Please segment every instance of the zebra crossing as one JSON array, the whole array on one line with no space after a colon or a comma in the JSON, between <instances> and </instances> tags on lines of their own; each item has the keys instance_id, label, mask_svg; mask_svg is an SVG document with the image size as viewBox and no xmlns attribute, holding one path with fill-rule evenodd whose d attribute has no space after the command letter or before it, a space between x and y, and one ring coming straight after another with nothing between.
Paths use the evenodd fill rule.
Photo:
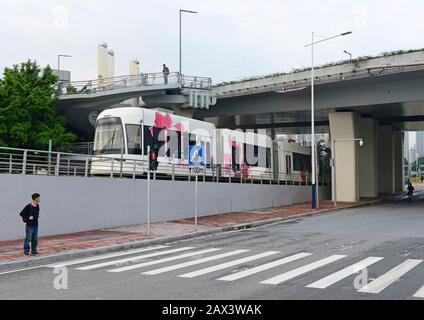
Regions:
<instances>
[{"instance_id":1,"label":"zebra crossing","mask_svg":"<svg viewBox=\"0 0 424 320\"><path fill-rule=\"evenodd\" d=\"M116 274L131 271L135 271L145 276L153 276L178 271L178 278L191 279L220 272L229 272L225 275L214 279L219 282L249 281L247 278L254 276L259 277L268 271L267 276L262 280L257 285L276 286L294 279L302 279L302 276L313 275L315 271L320 271L320 278L323 271L332 268L333 272L314 282L306 284L305 288L311 290L325 290L346 279L357 275L363 270L385 262L385 257L367 257L352 264L346 263L348 256L335 254L320 259L314 257L314 253L302 252L290 255L285 255L278 251L268 251L259 253L246 249L239 249L235 250L218 248L179 247L173 248L163 245L151 247L101 255L52 264L47 266L51 268L64 267L71 267L79 271L90 271L102 269L107 272ZM360 287L355 289L358 294L379 294L388 288L396 285L407 274L419 266L424 260L408 259L397 265L390 265L392 269ZM411 292L411 297L420 299L424 299L424 285L415 292ZM238 266L245 266L244 270L232 272L232 268ZM180 270L196 266L198 269L185 272ZM202 267L201 264L216 263L215 265ZM268 277L271 271L275 276ZM255 265L245 267L250 263ZM297 266L289 267L292 263Z\"/></svg>"}]
</instances>

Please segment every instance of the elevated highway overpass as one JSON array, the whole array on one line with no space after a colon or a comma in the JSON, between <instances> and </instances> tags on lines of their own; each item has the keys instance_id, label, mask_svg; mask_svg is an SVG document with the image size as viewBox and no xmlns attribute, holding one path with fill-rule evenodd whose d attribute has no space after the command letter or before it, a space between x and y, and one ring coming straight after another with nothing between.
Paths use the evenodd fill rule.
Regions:
<instances>
[{"instance_id":1,"label":"elevated highway overpass","mask_svg":"<svg viewBox=\"0 0 424 320\"><path fill-rule=\"evenodd\" d=\"M403 190L405 179L403 171L403 144L405 131L424 131L424 49L414 51L392 53L373 58L358 59L320 67L315 72L315 103L317 132L330 133L334 162L333 175L335 190L332 198L339 201L357 201L362 197L376 197L382 194L391 194ZM249 129L270 128L271 135L281 133L309 133L311 125L311 103L310 68L286 74L279 74L218 85L213 88L213 93L217 95L217 103L208 110L196 110L194 117L212 122L219 127ZM365 145L361 148L356 139L363 139Z\"/></svg>"},{"instance_id":2,"label":"elevated highway overpass","mask_svg":"<svg viewBox=\"0 0 424 320\"><path fill-rule=\"evenodd\" d=\"M328 113L352 111L364 117L371 117L387 124L391 124L403 130L417 131L424 130L424 94L424 51L395 54L375 58L354 60L315 69L315 103L317 124L325 127L329 125ZM299 133L300 127L304 133L310 126L310 68L292 73L280 74L214 86L213 91L219 101L208 110L196 110L195 117L213 122L218 126L247 129L266 128L282 128L284 132Z\"/></svg>"}]
</instances>

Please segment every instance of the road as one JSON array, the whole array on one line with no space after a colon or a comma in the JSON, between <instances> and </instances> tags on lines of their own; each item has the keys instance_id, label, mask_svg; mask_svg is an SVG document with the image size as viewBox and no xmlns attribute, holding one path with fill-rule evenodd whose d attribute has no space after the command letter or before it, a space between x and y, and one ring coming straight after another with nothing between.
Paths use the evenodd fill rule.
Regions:
<instances>
[{"instance_id":1,"label":"road","mask_svg":"<svg viewBox=\"0 0 424 320\"><path fill-rule=\"evenodd\" d=\"M424 299L424 195L420 194L411 202L401 198L373 206L339 211L316 216L302 218L259 228L210 236L157 246L70 261L0 275L0 299L110 299L221 300L316 300L360 300ZM67 276L67 289L58 289L58 283L64 285Z\"/></svg>"}]
</instances>

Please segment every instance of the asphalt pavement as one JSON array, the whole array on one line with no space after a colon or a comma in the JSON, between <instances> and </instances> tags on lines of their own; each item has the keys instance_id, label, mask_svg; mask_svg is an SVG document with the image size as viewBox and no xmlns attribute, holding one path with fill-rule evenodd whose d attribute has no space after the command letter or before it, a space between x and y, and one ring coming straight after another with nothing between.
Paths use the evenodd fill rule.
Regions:
<instances>
[{"instance_id":1,"label":"asphalt pavement","mask_svg":"<svg viewBox=\"0 0 424 320\"><path fill-rule=\"evenodd\" d=\"M410 202L404 196L373 206L338 211L316 216L304 217L257 228L204 236L199 238L136 249L56 262L50 265L33 266L29 269L13 270L0 273L0 299L79 299L212 300L393 300L424 299L424 212L424 195L420 193Z\"/></svg>"}]
</instances>

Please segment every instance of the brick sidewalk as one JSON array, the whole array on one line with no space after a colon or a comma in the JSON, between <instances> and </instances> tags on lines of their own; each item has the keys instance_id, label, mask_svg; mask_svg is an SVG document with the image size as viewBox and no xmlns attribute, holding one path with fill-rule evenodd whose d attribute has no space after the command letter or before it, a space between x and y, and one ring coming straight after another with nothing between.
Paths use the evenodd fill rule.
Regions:
<instances>
[{"instance_id":1,"label":"brick sidewalk","mask_svg":"<svg viewBox=\"0 0 424 320\"><path fill-rule=\"evenodd\" d=\"M39 251L41 255L57 253L61 253L72 250L87 249L105 246L120 244L148 239L146 225L137 225L135 226L123 227L54 236L42 237L39 238ZM203 231L218 228L229 227L237 225L278 218L302 216L306 214L319 213L334 209L333 202L320 202L320 210L312 210L309 203L305 203L269 209L257 210L235 213L230 213L198 218L198 231ZM194 225L194 218L176 221L151 224L151 238L157 238L184 235L195 232ZM0 242L0 261L13 260L23 258L22 248L23 240ZM372 203L378 199L366 199L357 204L347 203L338 203L338 208L350 207L354 205Z\"/></svg>"}]
</instances>

